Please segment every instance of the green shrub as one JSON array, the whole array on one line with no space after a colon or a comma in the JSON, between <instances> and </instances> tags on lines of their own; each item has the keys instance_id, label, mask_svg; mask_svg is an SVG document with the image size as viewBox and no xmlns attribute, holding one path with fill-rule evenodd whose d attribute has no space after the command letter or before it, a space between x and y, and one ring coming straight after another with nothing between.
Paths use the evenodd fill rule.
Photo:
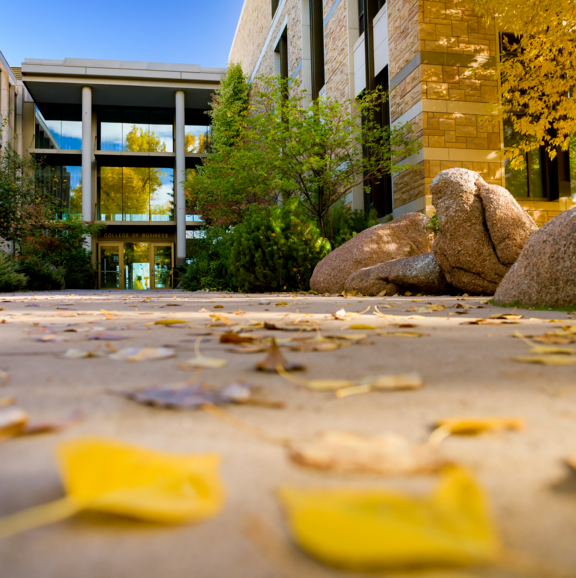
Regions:
<instances>
[{"instance_id":1,"label":"green shrub","mask_svg":"<svg viewBox=\"0 0 576 578\"><path fill-rule=\"evenodd\" d=\"M441 231L440 227L437 214L438 213L434 212L430 219L430 221L427 225L427 229L432 231L436 235Z\"/></svg>"},{"instance_id":2,"label":"green shrub","mask_svg":"<svg viewBox=\"0 0 576 578\"><path fill-rule=\"evenodd\" d=\"M222 227L213 226L204 229L205 238L193 239L189 253L190 261L183 272L178 275L179 287L188 291L207 290L227 290L234 289L229 269L229 240L232 234Z\"/></svg>"},{"instance_id":3,"label":"green shrub","mask_svg":"<svg viewBox=\"0 0 576 578\"><path fill-rule=\"evenodd\" d=\"M93 264L91 258L91 251L87 250L83 246L66 248L61 254L53 259L49 259L49 262L57 268L62 268L64 272L65 289L96 289L98 281L97 269Z\"/></svg>"},{"instance_id":4,"label":"green shrub","mask_svg":"<svg viewBox=\"0 0 576 578\"><path fill-rule=\"evenodd\" d=\"M24 288L28 280L26 276L18 271L18 265L12 256L6 252L0 251L0 292L8 292L20 290Z\"/></svg>"},{"instance_id":5,"label":"green shrub","mask_svg":"<svg viewBox=\"0 0 576 578\"><path fill-rule=\"evenodd\" d=\"M349 207L345 205L343 199L331 207L330 215L334 237L333 249L343 244L360 232L371 227L379 224L376 210L373 209L368 213L362 210L353 210ZM329 230L329 224L326 222L326 230Z\"/></svg>"},{"instance_id":6,"label":"green shrub","mask_svg":"<svg viewBox=\"0 0 576 578\"><path fill-rule=\"evenodd\" d=\"M32 291L51 290L57 290L65 288L65 270L57 267L49 262L38 257L30 257L20 260L18 266L19 272L23 273L28 278L27 289Z\"/></svg>"},{"instance_id":7,"label":"green shrub","mask_svg":"<svg viewBox=\"0 0 576 578\"><path fill-rule=\"evenodd\" d=\"M235 226L229 239L229 270L233 277L233 284L243 291L255 292L308 290L310 278L315 266L330 250L330 243L321 236L318 228L308 220L297 199L288 199L282 207L275 206L266 208L255 206L249 208L242 223Z\"/></svg>"}]
</instances>

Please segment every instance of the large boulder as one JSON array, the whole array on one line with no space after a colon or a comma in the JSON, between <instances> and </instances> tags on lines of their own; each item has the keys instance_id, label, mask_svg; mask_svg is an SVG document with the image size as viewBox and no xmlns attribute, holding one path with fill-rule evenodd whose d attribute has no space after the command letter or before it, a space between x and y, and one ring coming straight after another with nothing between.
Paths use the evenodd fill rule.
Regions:
<instances>
[{"instance_id":1,"label":"large boulder","mask_svg":"<svg viewBox=\"0 0 576 578\"><path fill-rule=\"evenodd\" d=\"M560 214L541 227L526 243L518 259L501 282L495 294L495 300L501 304L517 304L529 307L539 306L560 307L576 307L576 207Z\"/></svg>"},{"instance_id":2,"label":"large boulder","mask_svg":"<svg viewBox=\"0 0 576 578\"><path fill-rule=\"evenodd\" d=\"M436 263L433 252L424 254L398 259L359 270L352 274L346 281L345 288L347 292L355 290L364 295L393 295L398 292L399 288L412 290L419 293L432 294L447 294L452 292L454 288L448 283L442 271Z\"/></svg>"},{"instance_id":3,"label":"large boulder","mask_svg":"<svg viewBox=\"0 0 576 578\"><path fill-rule=\"evenodd\" d=\"M496 185L489 185L475 172L465 169L455 168L440 172L431 182L432 202L436 210L440 230L434 242L433 250L436 261L444 273L448 282L463 291L472 294L493 294L510 267L515 262L528 238L537 230L536 224L506 189Z\"/></svg>"},{"instance_id":4,"label":"large boulder","mask_svg":"<svg viewBox=\"0 0 576 578\"><path fill-rule=\"evenodd\" d=\"M318 263L313 273L310 283L311 289L319 293L339 293L344 290L346 280L351 274L360 269L399 258L422 254L430 251L433 240L433 233L428 227L430 218L420 213L410 213L401 216L388 223L376 226L361 232L326 256L323 260Z\"/></svg>"}]
</instances>

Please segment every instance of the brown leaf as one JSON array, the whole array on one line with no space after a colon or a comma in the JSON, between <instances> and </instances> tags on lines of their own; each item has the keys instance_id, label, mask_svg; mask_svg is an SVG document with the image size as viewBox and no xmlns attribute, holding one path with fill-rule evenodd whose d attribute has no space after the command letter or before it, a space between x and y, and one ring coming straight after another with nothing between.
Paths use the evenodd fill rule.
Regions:
<instances>
[{"instance_id":1,"label":"brown leaf","mask_svg":"<svg viewBox=\"0 0 576 578\"><path fill-rule=\"evenodd\" d=\"M492 325L513 324L519 324L519 322L517 321L496 320L492 319L478 319L476 320L472 320L460 323L460 325Z\"/></svg>"},{"instance_id":2,"label":"brown leaf","mask_svg":"<svg viewBox=\"0 0 576 578\"><path fill-rule=\"evenodd\" d=\"M231 343L235 344L248 343L253 343L255 339L251 336L240 335L236 333L227 332L222 334L219 339L220 343Z\"/></svg>"},{"instance_id":3,"label":"brown leaf","mask_svg":"<svg viewBox=\"0 0 576 578\"><path fill-rule=\"evenodd\" d=\"M524 316L520 314L509 313L507 314L494 314L490 315L490 318L493 319L516 320L518 320L524 317Z\"/></svg>"},{"instance_id":4,"label":"brown leaf","mask_svg":"<svg viewBox=\"0 0 576 578\"><path fill-rule=\"evenodd\" d=\"M297 371L305 369L301 364L288 362L282 354L277 344L275 339L272 339L268 354L265 359L259 362L255 366L255 370L273 373L278 373L277 366L281 367L285 371Z\"/></svg>"},{"instance_id":5,"label":"brown leaf","mask_svg":"<svg viewBox=\"0 0 576 578\"><path fill-rule=\"evenodd\" d=\"M9 406L0 408L0 441L19 435L26 425L29 419L29 415L18 407L12 406Z\"/></svg>"},{"instance_id":6,"label":"brown leaf","mask_svg":"<svg viewBox=\"0 0 576 578\"><path fill-rule=\"evenodd\" d=\"M46 433L52 433L62 431L71 427L80 421L82 418L82 413L78 411L70 415L67 419L55 421L44 421L28 423L23 429L19 435L36 435Z\"/></svg>"},{"instance_id":7,"label":"brown leaf","mask_svg":"<svg viewBox=\"0 0 576 578\"><path fill-rule=\"evenodd\" d=\"M366 436L336 431L328 431L319 434L311 440L299 442L293 442L289 448L289 457L295 462L308 467L340 473L395 475L431 473L437 472L449 462L439 454L437 448L424 444L414 444L399 436L392 434L377 436Z\"/></svg>"}]
</instances>

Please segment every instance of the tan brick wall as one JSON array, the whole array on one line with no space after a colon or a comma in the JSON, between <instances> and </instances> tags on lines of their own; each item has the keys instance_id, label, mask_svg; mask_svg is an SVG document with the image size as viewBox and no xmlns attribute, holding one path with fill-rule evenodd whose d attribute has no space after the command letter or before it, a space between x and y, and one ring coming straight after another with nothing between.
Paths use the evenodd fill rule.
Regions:
<instances>
[{"instance_id":1,"label":"tan brick wall","mask_svg":"<svg viewBox=\"0 0 576 578\"><path fill-rule=\"evenodd\" d=\"M423 126L424 126L422 143L426 147L454 148L467 149L494 150L500 149L500 122L498 117L494 115L481 115L454 113L429 113L424 113Z\"/></svg>"},{"instance_id":2,"label":"tan brick wall","mask_svg":"<svg viewBox=\"0 0 576 578\"><path fill-rule=\"evenodd\" d=\"M419 30L420 8L422 4L422 0L388 0L388 30L389 36L390 78L393 78L420 50Z\"/></svg>"},{"instance_id":3,"label":"tan brick wall","mask_svg":"<svg viewBox=\"0 0 576 578\"><path fill-rule=\"evenodd\" d=\"M406 112L413 106L423 98L423 86L420 75L421 67L418 67L412 72L393 89L390 100L391 112L391 118L392 122L396 121L400 116Z\"/></svg>"},{"instance_id":4,"label":"tan brick wall","mask_svg":"<svg viewBox=\"0 0 576 578\"><path fill-rule=\"evenodd\" d=\"M330 20L324 32L326 95L335 97L342 101L349 98L348 43L347 20L347 0L342 0ZM324 10L326 15L334 2L325 2Z\"/></svg>"},{"instance_id":5,"label":"tan brick wall","mask_svg":"<svg viewBox=\"0 0 576 578\"><path fill-rule=\"evenodd\" d=\"M272 21L271 8L271 4L266 0L245 0L245 5L238 25L236 34L229 58L230 62L239 62L246 73L250 74L255 66L265 42Z\"/></svg>"},{"instance_id":6,"label":"tan brick wall","mask_svg":"<svg viewBox=\"0 0 576 578\"><path fill-rule=\"evenodd\" d=\"M419 169L410 170L402 173L393 178L394 202L394 208L397 208L405 204L413 201L425 195L425 184L424 162L416 164Z\"/></svg>"}]
</instances>

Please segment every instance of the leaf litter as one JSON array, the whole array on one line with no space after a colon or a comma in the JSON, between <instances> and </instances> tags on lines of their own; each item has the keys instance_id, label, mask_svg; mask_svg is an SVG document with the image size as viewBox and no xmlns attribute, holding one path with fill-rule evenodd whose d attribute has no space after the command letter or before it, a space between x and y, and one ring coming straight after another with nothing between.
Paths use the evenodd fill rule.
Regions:
<instances>
[{"instance_id":1,"label":"leaf litter","mask_svg":"<svg viewBox=\"0 0 576 578\"><path fill-rule=\"evenodd\" d=\"M295 362L289 362L281 352L277 344L276 339L273 338L268 350L268 354L265 359L256 363L255 368L256 370L270 373L278 373L282 371L286 372L303 370L305 369L303 365Z\"/></svg>"},{"instance_id":2,"label":"leaf litter","mask_svg":"<svg viewBox=\"0 0 576 578\"><path fill-rule=\"evenodd\" d=\"M201 337L196 339L195 348L195 357L188 360L183 364L180 364L179 367L184 370L197 368L202 369L216 369L221 368L227 365L228 361L224 359L207 357L201 354L200 349L200 343L202 339Z\"/></svg>"}]
</instances>

